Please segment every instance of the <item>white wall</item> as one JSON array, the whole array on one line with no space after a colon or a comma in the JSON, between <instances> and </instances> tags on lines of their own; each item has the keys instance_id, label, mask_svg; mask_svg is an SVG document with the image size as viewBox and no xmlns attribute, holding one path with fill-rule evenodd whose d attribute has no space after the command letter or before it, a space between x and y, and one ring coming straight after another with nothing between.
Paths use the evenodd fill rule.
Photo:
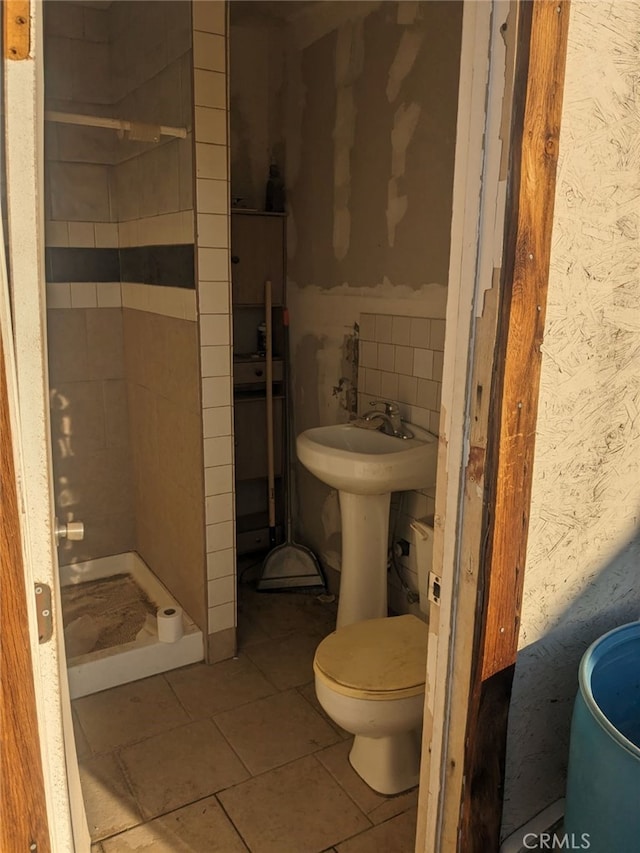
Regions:
<instances>
[{"instance_id":1,"label":"white wall","mask_svg":"<svg viewBox=\"0 0 640 853\"><path fill-rule=\"evenodd\" d=\"M570 719L577 686L577 665L588 644L610 628L640 618L640 537L637 532L640 497L640 244L638 233L640 182L640 97L637 47L640 42L640 5L626 0L572 3L560 148L547 319L545 334L533 489L520 644L510 715L503 831L505 836L564 793Z\"/></svg>"}]
</instances>

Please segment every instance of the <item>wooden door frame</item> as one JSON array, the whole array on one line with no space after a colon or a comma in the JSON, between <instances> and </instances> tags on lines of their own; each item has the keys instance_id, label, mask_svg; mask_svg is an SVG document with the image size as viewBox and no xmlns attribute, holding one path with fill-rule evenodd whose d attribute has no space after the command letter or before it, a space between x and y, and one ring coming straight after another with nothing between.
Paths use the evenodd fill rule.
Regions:
<instances>
[{"instance_id":1,"label":"wooden door frame","mask_svg":"<svg viewBox=\"0 0 640 853\"><path fill-rule=\"evenodd\" d=\"M489 393L470 395L470 387L490 387L491 363L483 339L492 340L497 292L495 269L500 263L504 214L505 158L514 59L504 31L512 28L517 5L511 0L495 0L483 3L465 0L463 11L450 255L434 532L433 570L442 578L440 606L430 606L424 730L416 843L416 851L423 853L453 849L440 845L444 786L451 786L455 771L444 773L450 751L449 732L458 730L466 722L466 697L452 705L453 664L470 654L470 640L458 628L474 618L475 596L469 597L469 574L459 568L466 562L460 551L460 530L463 520L467 524L474 504L463 506L465 479L470 443L481 444L474 426L482 422L483 412L470 416L471 406L488 406ZM474 363L488 375L470 376ZM458 764L461 785L462 760Z\"/></svg>"},{"instance_id":2,"label":"wooden door frame","mask_svg":"<svg viewBox=\"0 0 640 853\"><path fill-rule=\"evenodd\" d=\"M33 663L34 646L33 625L35 618L34 595L28 596L23 549L23 497L19 482L21 464L14 360L4 236L4 228L0 228L0 850L30 850L33 844L43 853L51 850ZM28 4L11 1L4 4L3 14L2 51L3 67L1 76L4 84L6 63L28 58L30 47L30 25ZM6 198L6 162L4 148L0 154L4 202ZM4 121L6 114L4 100L0 114Z\"/></svg>"},{"instance_id":3,"label":"wooden door frame","mask_svg":"<svg viewBox=\"0 0 640 853\"><path fill-rule=\"evenodd\" d=\"M31 0L5 0L2 7L5 44L2 91L8 219L7 235L10 271L10 295L5 284L0 295L0 315L12 415L23 563L24 585L33 671L31 681L34 690L43 781L51 849L67 853L89 851L90 840L81 792L68 686L60 601L57 555L53 532L52 481L46 334L46 312L44 258L44 100L42 3ZM51 587L53 608L53 637L47 642L39 644L33 590L36 582ZM20 38L14 40L10 31L15 23L20 29Z\"/></svg>"},{"instance_id":4,"label":"wooden door frame","mask_svg":"<svg viewBox=\"0 0 640 853\"><path fill-rule=\"evenodd\" d=\"M508 713L517 651L528 529L541 359L547 292L570 0L519 0L517 7L517 34L502 261L472 326L473 351L467 376L467 445L457 518L444 533L457 542L451 585L450 630L444 723L439 729L439 797L431 850L488 853L499 849Z\"/></svg>"},{"instance_id":5,"label":"wooden door frame","mask_svg":"<svg viewBox=\"0 0 640 853\"><path fill-rule=\"evenodd\" d=\"M0 622L1 629L0 646L0 850L29 850L34 843L39 853L47 853L51 850L36 701L29 626L29 612L23 560L21 519L16 468L17 453L13 441L16 425L14 407L10 405L7 373L11 366L11 358L5 355L7 349L6 328L0 328Z\"/></svg>"}]
</instances>

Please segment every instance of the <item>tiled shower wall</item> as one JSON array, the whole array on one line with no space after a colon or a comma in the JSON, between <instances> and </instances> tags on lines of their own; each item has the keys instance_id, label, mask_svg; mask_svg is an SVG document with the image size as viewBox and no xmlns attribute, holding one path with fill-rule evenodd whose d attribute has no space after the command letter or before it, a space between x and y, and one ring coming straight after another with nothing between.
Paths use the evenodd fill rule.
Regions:
<instances>
[{"instance_id":1,"label":"tiled shower wall","mask_svg":"<svg viewBox=\"0 0 640 853\"><path fill-rule=\"evenodd\" d=\"M443 319L365 313L360 315L359 331L358 408L360 415L371 410L370 403L377 400L388 400L400 403L401 418L439 435L439 423L445 327ZM414 593L418 591L418 578L415 557L415 536L409 525L415 519L425 519L434 514L435 488L408 492L393 496L389 536L393 542L403 538L410 543L409 554L398 559L399 568L406 583ZM417 612L417 605L410 605L395 570L389 573L389 605L396 613Z\"/></svg>"},{"instance_id":2,"label":"tiled shower wall","mask_svg":"<svg viewBox=\"0 0 640 853\"><path fill-rule=\"evenodd\" d=\"M60 551L61 564L97 558L133 550L135 543L135 520L126 387L123 356L122 313L119 307L53 309L48 310L48 334L55 511L62 521L79 519L85 523L85 539L80 542L63 541Z\"/></svg>"},{"instance_id":3,"label":"tiled shower wall","mask_svg":"<svg viewBox=\"0 0 640 853\"><path fill-rule=\"evenodd\" d=\"M110 434L98 424L98 411L108 419L118 414L124 448L116 448L105 437L107 461L100 469L77 460L74 470L75 493L88 496L82 505L73 507L75 518L85 517L86 542L69 545L68 561L136 549L203 630L207 629L202 442L195 290L192 139L162 139L160 144L119 139L115 131L47 123L47 195L48 299L52 379L68 379L68 362L73 361L75 386L63 386L67 420L53 412L53 423L70 429L73 448L93 447L101 434ZM51 3L44 10L48 49L45 61L46 108L116 117L187 128L192 125L191 4L184 2L126 2L99 9L99 22L79 3ZM64 488L64 472L69 466L63 441L54 442L54 475L59 482L59 511L67 518L69 490ZM91 370L94 361L110 363L109 383L120 382L117 406L105 396L113 388ZM92 421L82 416L88 395L96 405ZM110 515L100 518L90 512L94 504ZM86 342L87 357L79 357L80 340ZM88 382L102 382L95 390L86 388ZM66 365L66 375L55 366Z\"/></svg>"},{"instance_id":4,"label":"tiled shower wall","mask_svg":"<svg viewBox=\"0 0 640 853\"><path fill-rule=\"evenodd\" d=\"M192 113L192 49L190 4L186 2L150 2L117 2L111 6L111 72L114 115L134 119L138 122L182 128L190 128ZM113 187L118 209L120 247L183 244L194 244L192 136L189 132L185 138L162 137L160 144L128 141L120 145L120 154L113 172Z\"/></svg>"},{"instance_id":5,"label":"tiled shower wall","mask_svg":"<svg viewBox=\"0 0 640 853\"><path fill-rule=\"evenodd\" d=\"M164 315L159 313L125 308L124 313L124 344L133 467L136 525L136 550L201 629L206 630L206 594L204 560L204 521L202 455L202 436L198 379L197 323Z\"/></svg>"},{"instance_id":6,"label":"tiled shower wall","mask_svg":"<svg viewBox=\"0 0 640 853\"><path fill-rule=\"evenodd\" d=\"M110 4L109 8L94 8L74 0L48 0L45 7L46 109L126 119L142 123L187 127L191 125L192 79L190 4L181 0L129 1ZM46 122L47 194L47 245L89 248L193 243L193 184L192 139L162 138L160 143L131 140L109 130Z\"/></svg>"},{"instance_id":7,"label":"tiled shower wall","mask_svg":"<svg viewBox=\"0 0 640 853\"><path fill-rule=\"evenodd\" d=\"M235 653L236 607L232 381L229 248L229 196L227 131L228 125L226 9L224 3L217 0L200 0L193 4L196 204L197 230L197 280L200 329L200 359L202 380L202 424L204 439L204 471L206 511L206 551L208 599L209 660L228 658Z\"/></svg>"},{"instance_id":8,"label":"tiled shower wall","mask_svg":"<svg viewBox=\"0 0 640 853\"><path fill-rule=\"evenodd\" d=\"M195 292L192 133L183 138L162 137L160 143L124 142L124 155L113 170L113 185L118 211L125 356L134 474L136 521L136 550L204 632L207 626L204 539L202 444L198 374L198 335ZM114 110L121 116L156 125L190 129L192 122L192 67L191 10L189 2L154 2L113 3L111 21Z\"/></svg>"},{"instance_id":9,"label":"tiled shower wall","mask_svg":"<svg viewBox=\"0 0 640 853\"><path fill-rule=\"evenodd\" d=\"M124 363L120 283L113 255L118 244L115 206L109 180L117 139L112 131L45 122L45 146L48 337L50 375L53 466L56 513L61 520L82 519L86 528L83 542L63 542L60 554L61 562L75 562L130 550L135 547L135 519ZM111 83L109 69L109 11L66 2L47 2L45 9L45 109L111 116ZM63 250L54 259L48 247ZM100 273L97 278L91 273L98 264ZM93 254L87 270L88 251ZM68 246L78 247L70 254Z\"/></svg>"},{"instance_id":10,"label":"tiled shower wall","mask_svg":"<svg viewBox=\"0 0 640 853\"><path fill-rule=\"evenodd\" d=\"M46 194L47 246L117 246L117 216L110 186L110 167L115 160L117 140L114 133L94 128L47 122L45 124ZM45 109L110 117L112 113L109 34L110 30L110 11L103 8L91 8L80 3L49 0L44 6L45 26Z\"/></svg>"}]
</instances>

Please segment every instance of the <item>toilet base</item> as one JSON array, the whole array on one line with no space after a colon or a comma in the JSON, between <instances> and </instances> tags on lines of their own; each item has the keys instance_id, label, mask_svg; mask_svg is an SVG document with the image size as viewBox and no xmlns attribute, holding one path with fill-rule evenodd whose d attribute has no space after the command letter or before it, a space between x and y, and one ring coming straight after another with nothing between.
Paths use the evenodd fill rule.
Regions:
<instances>
[{"instance_id":1,"label":"toilet base","mask_svg":"<svg viewBox=\"0 0 640 853\"><path fill-rule=\"evenodd\" d=\"M387 796L401 793L417 785L419 781L420 759L420 734L418 729L378 738L356 735L349 756L350 764L362 779L374 790Z\"/></svg>"}]
</instances>

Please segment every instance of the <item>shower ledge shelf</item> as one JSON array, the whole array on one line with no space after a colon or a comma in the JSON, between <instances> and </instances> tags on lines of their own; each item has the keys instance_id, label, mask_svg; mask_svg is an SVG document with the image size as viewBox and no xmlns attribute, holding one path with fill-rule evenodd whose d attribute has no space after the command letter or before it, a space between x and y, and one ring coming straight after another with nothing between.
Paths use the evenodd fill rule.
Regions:
<instances>
[{"instance_id":1,"label":"shower ledge shelf","mask_svg":"<svg viewBox=\"0 0 640 853\"><path fill-rule=\"evenodd\" d=\"M45 111L45 119L50 122L109 129L113 129L122 133L129 133L134 141L138 138L141 131L145 134L143 140L141 136L139 141L157 141L157 138L148 138L147 134L155 132L156 136L166 136L178 138L186 138L188 132L187 128L160 125L144 122L136 122L127 120L55 111Z\"/></svg>"},{"instance_id":2,"label":"shower ledge shelf","mask_svg":"<svg viewBox=\"0 0 640 853\"><path fill-rule=\"evenodd\" d=\"M67 666L70 694L73 699L203 660L204 655L202 632L184 612L184 634L180 640L174 643L160 642L156 636L150 634L129 643L68 659ZM179 606L173 597L135 552L125 553L60 567L60 582L62 586L107 578L119 573L128 573L159 608Z\"/></svg>"}]
</instances>

